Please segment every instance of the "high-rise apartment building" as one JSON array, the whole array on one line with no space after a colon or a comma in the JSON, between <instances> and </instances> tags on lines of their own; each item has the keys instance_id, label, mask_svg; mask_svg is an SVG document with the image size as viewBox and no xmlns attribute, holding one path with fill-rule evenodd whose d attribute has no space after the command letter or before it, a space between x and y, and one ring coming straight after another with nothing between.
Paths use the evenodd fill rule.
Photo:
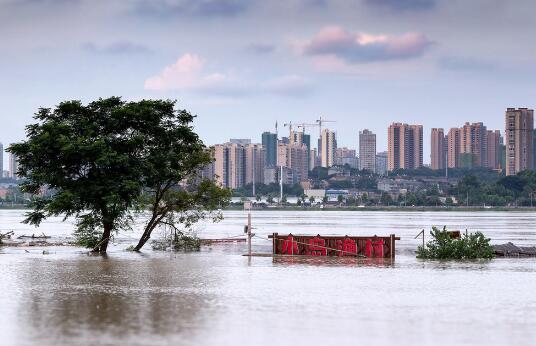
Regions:
<instances>
[{"instance_id":1,"label":"high-rise apartment building","mask_svg":"<svg viewBox=\"0 0 536 346\"><path fill-rule=\"evenodd\" d=\"M505 115L505 135L506 157L506 175L514 175L521 171L534 168L533 158L534 159L533 149L534 147L533 139L534 127L533 110L525 108L507 108Z\"/></svg>"},{"instance_id":2,"label":"high-rise apartment building","mask_svg":"<svg viewBox=\"0 0 536 346\"><path fill-rule=\"evenodd\" d=\"M280 166L287 167L288 146L290 145L290 144L279 142L277 148L277 166L280 167Z\"/></svg>"},{"instance_id":3,"label":"high-rise apartment building","mask_svg":"<svg viewBox=\"0 0 536 346\"><path fill-rule=\"evenodd\" d=\"M494 131L488 130L487 133L487 167L491 169L497 169L504 168L501 165L501 134L499 129Z\"/></svg>"},{"instance_id":4,"label":"high-rise apartment building","mask_svg":"<svg viewBox=\"0 0 536 346\"><path fill-rule=\"evenodd\" d=\"M460 138L461 141L460 146L460 167L468 168L477 167L488 167L487 160L488 155L487 150L487 129L482 122L470 124L467 121L461 129Z\"/></svg>"},{"instance_id":5,"label":"high-rise apartment building","mask_svg":"<svg viewBox=\"0 0 536 346\"><path fill-rule=\"evenodd\" d=\"M443 128L432 128L431 133L431 168L435 170L444 169L446 165L447 149L447 140L445 136Z\"/></svg>"},{"instance_id":6,"label":"high-rise apartment building","mask_svg":"<svg viewBox=\"0 0 536 346\"><path fill-rule=\"evenodd\" d=\"M307 150L307 146L304 144L296 144L298 143L289 144L279 143L278 148L278 161L276 165L286 167L292 170L295 183L302 181L307 180L309 167L308 165L310 152Z\"/></svg>"},{"instance_id":7,"label":"high-rise apartment building","mask_svg":"<svg viewBox=\"0 0 536 346\"><path fill-rule=\"evenodd\" d=\"M250 144L245 146L244 145L246 165L245 166L246 169L245 174L245 184L264 184L264 174L265 152L264 147L260 144Z\"/></svg>"},{"instance_id":8,"label":"high-rise apartment building","mask_svg":"<svg viewBox=\"0 0 536 346\"><path fill-rule=\"evenodd\" d=\"M328 129L323 129L321 136L321 167L330 167L334 165L335 153L337 146L336 137L336 133L331 131Z\"/></svg>"},{"instance_id":9,"label":"high-rise apartment building","mask_svg":"<svg viewBox=\"0 0 536 346\"><path fill-rule=\"evenodd\" d=\"M244 146L239 144L229 143L219 144L214 146L214 153L215 157L214 166L214 172L216 176L216 182L223 187L234 189L242 187L245 181L246 162L245 155Z\"/></svg>"},{"instance_id":10,"label":"high-rise apartment building","mask_svg":"<svg viewBox=\"0 0 536 346\"><path fill-rule=\"evenodd\" d=\"M290 144L302 144L303 142L303 137L304 133L301 131L291 130L290 133L289 138Z\"/></svg>"},{"instance_id":11,"label":"high-rise apartment building","mask_svg":"<svg viewBox=\"0 0 536 346\"><path fill-rule=\"evenodd\" d=\"M356 156L356 150L347 148L348 147L343 147L341 148L337 148L335 151L335 160L334 164L337 165L344 165L344 159L355 158Z\"/></svg>"},{"instance_id":12,"label":"high-rise apartment building","mask_svg":"<svg viewBox=\"0 0 536 346\"><path fill-rule=\"evenodd\" d=\"M387 175L388 159L388 152L383 151L385 152L379 152L376 156L376 165L375 170L376 174L383 176Z\"/></svg>"},{"instance_id":13,"label":"high-rise apartment building","mask_svg":"<svg viewBox=\"0 0 536 346\"><path fill-rule=\"evenodd\" d=\"M221 186L233 189L239 188L251 183L260 184L264 183L264 174L265 150L263 144L248 144L244 145L228 142L230 143L218 144L213 147L214 161L211 166L205 167L201 173L202 177L212 178Z\"/></svg>"},{"instance_id":14,"label":"high-rise apartment building","mask_svg":"<svg viewBox=\"0 0 536 346\"><path fill-rule=\"evenodd\" d=\"M292 130L290 133L290 137L289 138L290 144L299 144L299 145L303 144L307 147L308 153L311 149L311 144L310 140L311 138L309 134L306 134L302 131L296 131ZM307 163L308 167L309 167L311 163L309 154L307 158Z\"/></svg>"},{"instance_id":15,"label":"high-rise apartment building","mask_svg":"<svg viewBox=\"0 0 536 346\"><path fill-rule=\"evenodd\" d=\"M265 163L266 167L275 167L277 163L277 133L263 132L262 135L262 144L265 150Z\"/></svg>"},{"instance_id":16,"label":"high-rise apartment building","mask_svg":"<svg viewBox=\"0 0 536 346\"><path fill-rule=\"evenodd\" d=\"M307 180L308 178L309 152L307 147L304 143L300 145L289 145L288 165L293 171L295 177L296 183Z\"/></svg>"},{"instance_id":17,"label":"high-rise apartment building","mask_svg":"<svg viewBox=\"0 0 536 346\"><path fill-rule=\"evenodd\" d=\"M11 153L9 155L9 165L10 177L15 179L19 176L17 176L18 166L18 160L15 154Z\"/></svg>"},{"instance_id":18,"label":"high-rise apartment building","mask_svg":"<svg viewBox=\"0 0 536 346\"><path fill-rule=\"evenodd\" d=\"M450 128L447 138L447 159L449 168L455 168L460 167L459 158L460 158L461 132L460 128Z\"/></svg>"},{"instance_id":19,"label":"high-rise apartment building","mask_svg":"<svg viewBox=\"0 0 536 346\"><path fill-rule=\"evenodd\" d=\"M200 170L198 174L198 178L201 180L207 180L214 181L216 180L215 173L215 160L214 162L215 156L215 147L213 146L209 148L212 158L213 161L206 165L201 169Z\"/></svg>"},{"instance_id":20,"label":"high-rise apartment building","mask_svg":"<svg viewBox=\"0 0 536 346\"><path fill-rule=\"evenodd\" d=\"M482 122L474 123L470 123L466 122L461 128L451 128L446 139L447 145L447 159L449 168L465 168L484 167L494 169L498 169L502 167L501 160L501 149L502 139L500 131L492 131L487 129Z\"/></svg>"},{"instance_id":21,"label":"high-rise apartment building","mask_svg":"<svg viewBox=\"0 0 536 346\"><path fill-rule=\"evenodd\" d=\"M411 125L399 123L392 123L388 130L388 170L392 171L396 169L415 169L423 166L423 129L422 125Z\"/></svg>"},{"instance_id":22,"label":"high-rise apartment building","mask_svg":"<svg viewBox=\"0 0 536 346\"><path fill-rule=\"evenodd\" d=\"M376 172L376 134L367 129L362 130L364 131L359 132L359 170L367 170L371 172Z\"/></svg>"}]
</instances>

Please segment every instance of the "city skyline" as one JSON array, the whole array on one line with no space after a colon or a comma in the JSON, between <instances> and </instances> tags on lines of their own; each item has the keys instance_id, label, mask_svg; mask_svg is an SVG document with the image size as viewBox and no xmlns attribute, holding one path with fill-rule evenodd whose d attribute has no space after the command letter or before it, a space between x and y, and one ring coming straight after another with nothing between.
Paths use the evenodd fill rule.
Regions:
<instances>
[{"instance_id":1,"label":"city skyline","mask_svg":"<svg viewBox=\"0 0 536 346\"><path fill-rule=\"evenodd\" d=\"M3 33L1 68L3 79L0 96L3 107L0 137L4 145L24 139L24 126L32 122L32 117L39 107L51 107L63 100L79 99L85 102L101 97L120 95L127 100L146 98L169 98L179 100L178 106L199 115L195 122L196 130L207 145L224 142L230 133L237 138L272 129L274 122L313 121L321 116L338 121L329 128L337 132L339 147L357 147L359 130L367 128L378 135L377 151L387 149L385 127L395 121L412 124L422 124L426 132L435 127L451 128L465 122L485 122L489 129L503 129L503 110L510 106L533 107L535 99L532 91L534 68L530 58L536 51L532 38L536 32L531 16L536 8L534 1L522 0L511 3L497 0L453 1L427 0L370 1L314 0L292 0L284 3L237 0L132 0L118 1L0 0L0 29ZM429 160L429 136L424 136L424 162Z\"/></svg>"},{"instance_id":2,"label":"city skyline","mask_svg":"<svg viewBox=\"0 0 536 346\"><path fill-rule=\"evenodd\" d=\"M500 130L489 130L483 122L470 123L466 122L460 127L452 127L445 136L444 128L431 128L430 133L430 164L424 164L424 133L422 125L393 122L388 126L388 152L378 152L376 148L376 134L367 129L359 132L359 148L338 147L336 132L321 127L323 119L319 119L317 124L320 130L316 151L311 145L311 134L305 134L305 126L316 126L311 123L298 125L290 123L285 123L289 128L289 137L279 136L277 122L275 126L275 133L262 132L262 144L251 143L251 139L229 139L227 143L215 145L216 153L216 160L212 167L204 170L210 172L219 171L217 180L224 186L238 188L248 183L247 175L255 171L251 160L243 160L219 154L221 147L231 147L246 153L258 147L260 160L255 163L258 173L262 170L257 181L263 181L268 184L281 180L289 183L308 182L308 172L318 166L326 168L349 165L353 169L357 168L381 175L399 169L416 169L427 166L434 170L442 170L447 167L470 169L479 167L503 171L507 175L513 175L527 169L534 169L534 158L536 154L536 142L532 108L507 108L505 112L505 141ZM228 167L241 176L241 182L237 184L226 181L227 169L221 167ZM237 166L241 171L236 171Z\"/></svg>"},{"instance_id":3,"label":"city skyline","mask_svg":"<svg viewBox=\"0 0 536 346\"><path fill-rule=\"evenodd\" d=\"M500 158L499 145L504 139L507 129L490 129L482 122L470 123L466 122L460 127L453 127L449 129L439 128L431 128L429 132L431 136L425 136L426 131L421 124L411 125L409 127L419 126L420 136L420 157L415 167L421 166L428 166L434 169L444 169L447 162L449 168L464 167L486 167L494 169L499 168L506 169ZM315 148L315 130L310 128L319 125L301 123L292 128L292 123L284 123L283 133L275 122L274 129L278 134L268 131L263 131L260 135L260 140L255 136L237 139L235 135L222 143L208 144L206 146L216 146L227 143L238 144L263 144L268 166L273 166L273 161L278 162L279 140L287 140L291 144L306 145L306 159L309 170L315 166L314 160L317 153L320 166L328 167L337 164L337 150L342 149L360 154L354 155L358 160L359 169L363 169L361 160L362 148L362 134L372 135L375 153L388 152L390 149L377 148L376 133L366 129L357 131L357 145L349 147L340 147L338 133L325 126L320 135L329 133L335 146L331 147L330 159L323 162L322 151L318 152L318 146L322 141L322 137L326 140L324 135L317 138L318 144ZM532 154L536 157L536 141L532 142L534 128L532 128L529 141L531 141L532 145L527 144ZM389 125L386 137L389 141L392 125L408 125L400 122L394 122ZM12 162L11 156L5 152L1 162ZM471 157L471 163L463 162L469 153ZM291 125L287 137L285 134L287 125ZM532 156L528 163L532 165L536 160ZM505 114L516 109L514 108L507 108ZM427 137L429 138L429 143L424 142ZM442 149L437 148L440 142ZM306 131L306 126L312 130ZM8 172L11 177L11 167ZM428 151L430 155L423 154ZM517 110L527 109L522 107ZM489 151L488 146L493 146ZM488 159L494 163L488 163ZM2 165L5 171L6 166ZM531 113L533 109L528 109Z\"/></svg>"}]
</instances>

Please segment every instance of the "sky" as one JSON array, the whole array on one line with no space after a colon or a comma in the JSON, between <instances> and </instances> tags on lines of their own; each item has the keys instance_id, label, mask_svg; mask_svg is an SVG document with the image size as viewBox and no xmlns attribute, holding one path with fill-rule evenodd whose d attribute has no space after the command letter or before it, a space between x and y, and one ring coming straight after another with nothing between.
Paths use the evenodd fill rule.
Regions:
<instances>
[{"instance_id":1,"label":"sky","mask_svg":"<svg viewBox=\"0 0 536 346\"><path fill-rule=\"evenodd\" d=\"M368 128L377 134L378 152L387 149L387 128L392 121L424 125L424 161L429 163L430 127L459 127L465 122L483 122L490 129L504 129L504 112L507 107L534 107L536 102L536 22L533 17L536 10L536 2L529 0L294 0L279 1L231 0L0 0L0 141L5 145L25 139L25 128L39 107L53 107L62 101L75 99L87 102L102 97L121 96L126 100L161 98L177 100L177 106L197 115L195 128L207 145L225 142L230 138L249 138L258 143L263 131L274 131L274 122L280 123L279 134L288 134L284 123L314 123L320 116L333 121L324 125L337 132L338 145L357 148L359 131ZM307 131L316 136L318 128L310 127Z\"/></svg>"}]
</instances>

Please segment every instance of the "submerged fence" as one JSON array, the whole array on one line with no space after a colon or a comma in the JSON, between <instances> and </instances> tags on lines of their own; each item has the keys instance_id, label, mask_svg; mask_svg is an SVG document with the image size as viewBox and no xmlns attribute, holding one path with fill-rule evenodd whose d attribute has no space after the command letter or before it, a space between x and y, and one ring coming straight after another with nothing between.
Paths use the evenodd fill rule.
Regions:
<instances>
[{"instance_id":1,"label":"submerged fence","mask_svg":"<svg viewBox=\"0 0 536 346\"><path fill-rule=\"evenodd\" d=\"M401 239L393 234L387 237L369 236L348 236L294 235L292 234L282 235L275 233L269 237L273 240L273 255L280 255L327 256L344 256L382 258L389 258L394 259L395 255L395 241Z\"/></svg>"}]
</instances>

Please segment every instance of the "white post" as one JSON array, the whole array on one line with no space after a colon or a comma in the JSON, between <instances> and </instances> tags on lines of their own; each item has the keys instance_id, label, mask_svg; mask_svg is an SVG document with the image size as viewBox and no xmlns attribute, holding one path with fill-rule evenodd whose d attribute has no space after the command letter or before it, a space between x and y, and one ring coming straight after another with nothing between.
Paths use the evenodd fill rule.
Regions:
<instances>
[{"instance_id":1,"label":"white post","mask_svg":"<svg viewBox=\"0 0 536 346\"><path fill-rule=\"evenodd\" d=\"M248 246L248 255L250 258L252 254L251 251L251 240L252 236L251 227L252 229L251 222L251 211L248 211L248 223L247 228Z\"/></svg>"}]
</instances>

